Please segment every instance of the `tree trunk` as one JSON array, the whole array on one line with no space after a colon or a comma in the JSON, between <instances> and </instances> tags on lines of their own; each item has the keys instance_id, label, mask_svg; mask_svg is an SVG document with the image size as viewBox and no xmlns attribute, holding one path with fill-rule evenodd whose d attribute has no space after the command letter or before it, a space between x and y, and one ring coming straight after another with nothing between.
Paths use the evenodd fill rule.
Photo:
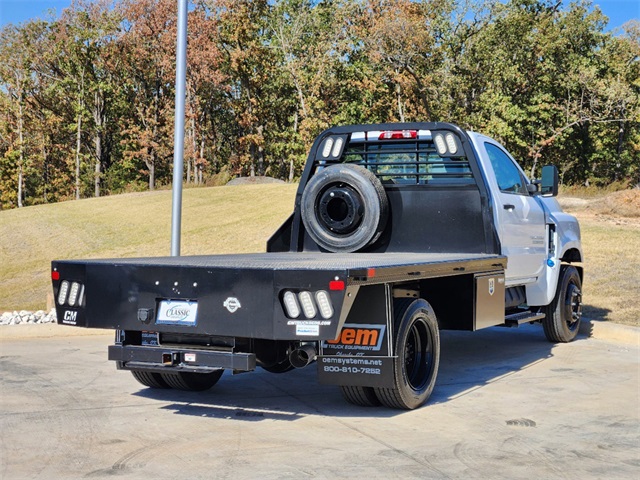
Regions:
<instances>
[{"instance_id":1,"label":"tree trunk","mask_svg":"<svg viewBox=\"0 0 640 480\"><path fill-rule=\"evenodd\" d=\"M154 149L151 154L151 158L149 162L147 164L149 171L149 190L152 191L155 189L155 168L156 154Z\"/></svg>"},{"instance_id":2,"label":"tree trunk","mask_svg":"<svg viewBox=\"0 0 640 480\"><path fill-rule=\"evenodd\" d=\"M44 203L48 203L47 191L48 179L49 181L48 174L48 155L46 147L46 138L44 133L42 133L41 153L43 158L43 199Z\"/></svg>"},{"instance_id":3,"label":"tree trunk","mask_svg":"<svg viewBox=\"0 0 640 480\"><path fill-rule=\"evenodd\" d=\"M81 143L81 139L82 117L79 111L77 118L76 144L75 161L75 198L76 200L80 199L80 159Z\"/></svg>"},{"instance_id":4,"label":"tree trunk","mask_svg":"<svg viewBox=\"0 0 640 480\"><path fill-rule=\"evenodd\" d=\"M100 197L101 181L101 164L103 152L102 145L102 140L104 120L104 101L99 91L94 92L94 102L93 115L96 129L94 137L95 155L94 193L95 197Z\"/></svg>"},{"instance_id":5,"label":"tree trunk","mask_svg":"<svg viewBox=\"0 0 640 480\"><path fill-rule=\"evenodd\" d=\"M398 116L400 122L405 122L405 118L403 109L401 91L400 84L396 82L395 90L397 100L397 104ZM398 70L396 70L396 76L400 75L399 74Z\"/></svg>"},{"instance_id":6,"label":"tree trunk","mask_svg":"<svg viewBox=\"0 0 640 480\"><path fill-rule=\"evenodd\" d=\"M199 157L200 161L204 161L205 140L204 135L201 137L200 146L200 150ZM201 185L203 184L203 172L204 166L203 164L199 166L198 171L198 184Z\"/></svg>"}]
</instances>

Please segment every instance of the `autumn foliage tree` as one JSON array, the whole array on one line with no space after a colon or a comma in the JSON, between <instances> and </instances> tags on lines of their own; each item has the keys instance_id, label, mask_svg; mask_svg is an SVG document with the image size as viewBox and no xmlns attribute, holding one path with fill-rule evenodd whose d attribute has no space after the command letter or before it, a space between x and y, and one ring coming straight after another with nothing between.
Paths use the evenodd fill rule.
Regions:
<instances>
[{"instance_id":1,"label":"autumn foliage tree","mask_svg":"<svg viewBox=\"0 0 640 480\"><path fill-rule=\"evenodd\" d=\"M640 183L640 23L631 20L618 31L607 31L607 18L587 0L567 4L548 0L384 0L191 0L189 14L184 181L190 184L214 184L235 175L267 175L293 181L300 173L310 144L319 132L333 124L399 121L450 121L498 138L534 177L545 162L558 165L564 183L632 186ZM152 189L171 183L176 31L176 0L77 0L58 17L6 26L0 31L0 208L5 208L134 190Z\"/></svg>"}]
</instances>

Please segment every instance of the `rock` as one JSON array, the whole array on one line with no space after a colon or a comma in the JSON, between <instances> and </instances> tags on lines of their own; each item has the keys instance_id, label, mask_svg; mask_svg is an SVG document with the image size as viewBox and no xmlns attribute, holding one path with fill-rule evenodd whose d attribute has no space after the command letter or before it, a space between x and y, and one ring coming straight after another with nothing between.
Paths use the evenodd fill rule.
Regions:
<instances>
[{"instance_id":1,"label":"rock","mask_svg":"<svg viewBox=\"0 0 640 480\"><path fill-rule=\"evenodd\" d=\"M52 323L56 323L56 313L54 308L47 312L43 310L39 310L35 312L25 310L9 312L0 313L0 326L5 325L31 324Z\"/></svg>"}]
</instances>

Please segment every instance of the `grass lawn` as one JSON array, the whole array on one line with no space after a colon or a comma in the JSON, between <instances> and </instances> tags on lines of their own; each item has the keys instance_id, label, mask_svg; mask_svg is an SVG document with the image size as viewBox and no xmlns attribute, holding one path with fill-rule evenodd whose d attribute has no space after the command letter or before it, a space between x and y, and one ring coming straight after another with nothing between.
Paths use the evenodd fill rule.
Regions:
<instances>
[{"instance_id":1,"label":"grass lawn","mask_svg":"<svg viewBox=\"0 0 640 480\"><path fill-rule=\"evenodd\" d=\"M583 287L584 314L587 318L639 326L640 322L640 218L619 217L608 213L598 213L582 208L576 209L569 207L567 211L577 216L580 222L585 260L585 281Z\"/></svg>"},{"instance_id":2,"label":"grass lawn","mask_svg":"<svg viewBox=\"0 0 640 480\"><path fill-rule=\"evenodd\" d=\"M171 191L147 192L37 206L0 212L0 311L44 309L50 291L50 262L54 259L65 259L164 256L170 253ZM264 251L267 240L275 230L292 212L297 185L268 184L226 187L184 189L181 254L186 255L252 252ZM632 216L634 209L627 208L625 216L616 215L615 203L591 200L578 202L562 202L568 211L580 219L586 260L584 289L585 315L590 318L640 326L640 218Z\"/></svg>"},{"instance_id":3,"label":"grass lawn","mask_svg":"<svg viewBox=\"0 0 640 480\"><path fill-rule=\"evenodd\" d=\"M50 261L56 259L66 259L168 256L170 252L171 226L171 191L146 192L36 206L0 212L0 312L11 310L36 310L45 308L47 295L51 292L50 277ZM181 255L257 252L265 251L266 241L292 212L297 185L267 184L257 185L185 189L183 193L183 207Z\"/></svg>"}]
</instances>

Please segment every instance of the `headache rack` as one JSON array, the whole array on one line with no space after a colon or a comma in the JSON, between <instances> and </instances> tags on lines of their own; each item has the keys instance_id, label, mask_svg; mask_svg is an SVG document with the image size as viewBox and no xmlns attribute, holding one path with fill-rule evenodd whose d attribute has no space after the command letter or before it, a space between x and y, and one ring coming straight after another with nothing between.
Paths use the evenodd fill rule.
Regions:
<instances>
[{"instance_id":1,"label":"headache rack","mask_svg":"<svg viewBox=\"0 0 640 480\"><path fill-rule=\"evenodd\" d=\"M349 163L362 165L376 175L382 183L387 183L407 185L431 185L435 184L450 185L472 185L476 183L467 157L442 157L437 153L433 140L402 139L393 141L383 140L378 142L352 141L348 143L340 159L316 160L316 165L320 170L323 166L338 163Z\"/></svg>"}]
</instances>

